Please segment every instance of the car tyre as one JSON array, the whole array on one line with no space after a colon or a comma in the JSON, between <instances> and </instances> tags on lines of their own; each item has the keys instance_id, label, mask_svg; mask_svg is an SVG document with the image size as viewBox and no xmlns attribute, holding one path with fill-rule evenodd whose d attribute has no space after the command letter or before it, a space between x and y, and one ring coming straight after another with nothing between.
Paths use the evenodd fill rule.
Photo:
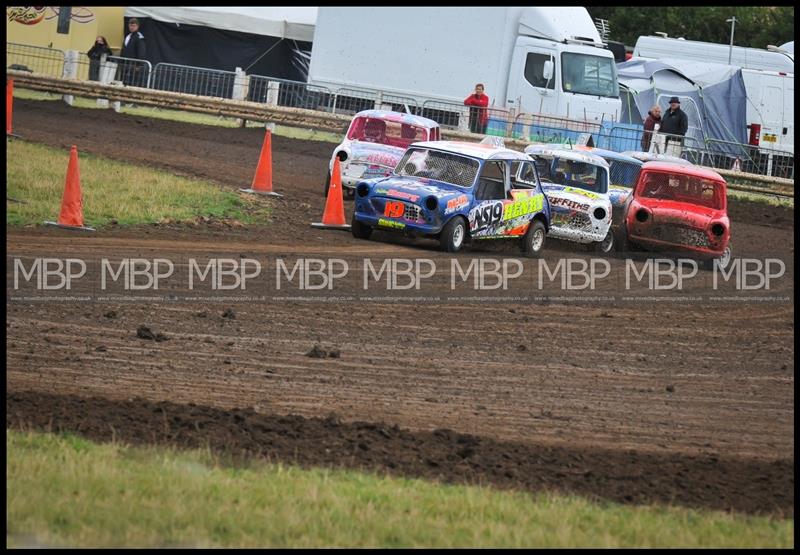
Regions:
<instances>
[{"instance_id":1,"label":"car tyre","mask_svg":"<svg viewBox=\"0 0 800 555\"><path fill-rule=\"evenodd\" d=\"M373 228L370 226L356 219L355 214L354 214L351 220L351 231L353 236L358 239L362 239L366 240L370 238Z\"/></svg>"},{"instance_id":2,"label":"car tyre","mask_svg":"<svg viewBox=\"0 0 800 555\"><path fill-rule=\"evenodd\" d=\"M539 257L544 247L546 234L546 229L544 224L538 220L533 220L530 225L523 239L524 252L530 257Z\"/></svg>"},{"instance_id":3,"label":"car tyre","mask_svg":"<svg viewBox=\"0 0 800 555\"><path fill-rule=\"evenodd\" d=\"M607 254L611 253L614 249L615 245L615 237L613 232L610 227L605 237L602 241L594 243L594 251L603 254Z\"/></svg>"},{"instance_id":4,"label":"car tyre","mask_svg":"<svg viewBox=\"0 0 800 555\"><path fill-rule=\"evenodd\" d=\"M614 235L614 242L616 250L620 252L628 252L632 250L630 241L628 240L627 231L624 223L619 226L613 231Z\"/></svg>"},{"instance_id":5,"label":"car tyre","mask_svg":"<svg viewBox=\"0 0 800 555\"><path fill-rule=\"evenodd\" d=\"M715 261L719 261L719 265L722 270L726 269L730 264L732 260L732 253L730 245L728 245L721 256L713 259L707 259L705 262L705 266L707 270L714 271Z\"/></svg>"},{"instance_id":6,"label":"car tyre","mask_svg":"<svg viewBox=\"0 0 800 555\"><path fill-rule=\"evenodd\" d=\"M445 225L439 237L441 249L446 252L454 253L459 251L462 247L466 239L467 233L467 228L466 221L460 217L454 217Z\"/></svg>"}]
</instances>

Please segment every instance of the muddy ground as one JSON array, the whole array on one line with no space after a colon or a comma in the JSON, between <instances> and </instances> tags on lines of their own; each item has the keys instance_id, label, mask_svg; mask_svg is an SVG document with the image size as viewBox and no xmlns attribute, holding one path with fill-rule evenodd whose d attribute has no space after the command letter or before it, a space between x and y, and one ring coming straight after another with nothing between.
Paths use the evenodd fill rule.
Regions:
<instances>
[{"instance_id":1,"label":"muddy ground","mask_svg":"<svg viewBox=\"0 0 800 555\"><path fill-rule=\"evenodd\" d=\"M7 302L7 426L77 431L95 439L201 445L309 465L338 465L455 481L481 482L533 491L554 489L628 503L666 503L793 516L794 402L793 211L759 204L731 203L734 252L739 257L773 257L786 261L787 274L758 300L738 294L737 300L720 301L708 297L710 274L702 272L684 293L700 295L696 301L620 300L618 279L598 288L597 294L616 294L616 301L466 302L274 300L258 302L184 301ZM285 198L263 201L273 204L273 221L264 226L230 227L223 223L106 228L91 236L38 228L7 228L7 295L12 257L75 256L96 264L103 258L150 257L340 257L360 271L364 258L423 257L436 261L438 271L427 293L446 292L450 259L520 256L505 246L480 246L452 258L439 253L432 241L401 242L397 237L378 234L373 242L358 241L345 233L313 230L308 224L319 219L324 203L321 193L332 144L273 137L274 185ZM23 139L151 166L237 188L251 183L264 131L207 127L14 99L14 129ZM569 243L550 242L544 256L551 263L564 256L586 259L591 255ZM167 339L154 342L138 331L142 325ZM653 291L636 283L630 293L646 298ZM626 261L611 256L612 270L620 272ZM548 284L543 292L558 295L558 284ZM355 291L357 278L344 285Z\"/></svg>"}]
</instances>

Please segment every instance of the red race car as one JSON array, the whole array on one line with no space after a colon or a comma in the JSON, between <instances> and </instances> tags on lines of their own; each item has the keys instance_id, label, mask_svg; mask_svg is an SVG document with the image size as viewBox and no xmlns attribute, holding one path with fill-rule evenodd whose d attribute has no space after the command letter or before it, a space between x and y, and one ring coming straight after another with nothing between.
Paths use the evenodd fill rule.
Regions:
<instances>
[{"instance_id":1,"label":"red race car","mask_svg":"<svg viewBox=\"0 0 800 555\"><path fill-rule=\"evenodd\" d=\"M631 245L639 245L649 249L691 253L706 262L707 267L712 268L716 259L721 268L725 268L731 260L730 235L730 222L726 209L727 183L719 174L709 169L663 162L648 162L643 165L632 195L627 198L623 220L619 229L618 245L623 250Z\"/></svg>"}]
</instances>

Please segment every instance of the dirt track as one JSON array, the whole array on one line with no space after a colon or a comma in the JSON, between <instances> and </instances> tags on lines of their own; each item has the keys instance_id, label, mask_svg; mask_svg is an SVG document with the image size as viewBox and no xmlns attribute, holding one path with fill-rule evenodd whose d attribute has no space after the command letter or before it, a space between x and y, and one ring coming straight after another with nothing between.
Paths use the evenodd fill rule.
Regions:
<instances>
[{"instance_id":1,"label":"dirt track","mask_svg":"<svg viewBox=\"0 0 800 555\"><path fill-rule=\"evenodd\" d=\"M75 430L99 438L202 444L259 454L311 464L344 464L454 480L481 480L507 487L556 488L626 502L667 502L753 512L793 513L794 308L791 302L574 304L320 303L282 301L263 303L9 303L7 321L7 417L9 424ZM332 144L273 138L275 187L287 196L275 202L275 217L270 226L250 228L163 226L103 230L91 238L45 229L8 230L7 256L150 257L335 254L357 265L363 256L447 259L424 240L409 248L390 237L363 243L343 233L316 231L307 226L322 213L321 189ZM105 111L71 109L58 102L38 103L15 100L14 131L29 140L144 164L237 187L250 183L263 136L260 130L214 128L124 116ZM735 255L782 258L789 273L770 294L793 296L793 212L748 204L731 206ZM545 257L587 256L570 245L553 243ZM152 342L135 337L142 323L168 336L168 341ZM315 344L339 352L339 357L306 357ZM229 305L237 312L234 319L220 316ZM465 458L458 449L477 444ZM480 254L497 255L493 246ZM611 259L616 270L624 261Z\"/></svg>"}]
</instances>

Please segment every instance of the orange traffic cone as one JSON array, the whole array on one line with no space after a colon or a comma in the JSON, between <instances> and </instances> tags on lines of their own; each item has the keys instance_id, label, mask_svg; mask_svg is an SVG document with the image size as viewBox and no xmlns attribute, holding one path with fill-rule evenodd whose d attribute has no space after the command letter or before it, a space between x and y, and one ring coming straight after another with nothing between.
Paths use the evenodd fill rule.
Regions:
<instances>
[{"instance_id":1,"label":"orange traffic cone","mask_svg":"<svg viewBox=\"0 0 800 555\"><path fill-rule=\"evenodd\" d=\"M13 80L8 80L7 83L7 136L18 137L18 135L13 134L12 129L13 98Z\"/></svg>"},{"instance_id":2,"label":"orange traffic cone","mask_svg":"<svg viewBox=\"0 0 800 555\"><path fill-rule=\"evenodd\" d=\"M334 158L334 164L324 211L321 223L311 223L312 227L324 229L332 229L349 230L351 226L345 223L345 218L343 204L343 197L341 181L341 171L339 157Z\"/></svg>"},{"instance_id":3,"label":"orange traffic cone","mask_svg":"<svg viewBox=\"0 0 800 555\"><path fill-rule=\"evenodd\" d=\"M73 230L96 231L92 228L84 226L78 161L77 148L74 144L70 152L70 156L60 214L57 222L46 221L44 225L50 225Z\"/></svg>"},{"instance_id":4,"label":"orange traffic cone","mask_svg":"<svg viewBox=\"0 0 800 555\"><path fill-rule=\"evenodd\" d=\"M282 195L272 191L272 171L271 148L271 131L267 129L261 151L259 161L251 187L248 189L240 189L241 192L252 193L281 197Z\"/></svg>"}]
</instances>

